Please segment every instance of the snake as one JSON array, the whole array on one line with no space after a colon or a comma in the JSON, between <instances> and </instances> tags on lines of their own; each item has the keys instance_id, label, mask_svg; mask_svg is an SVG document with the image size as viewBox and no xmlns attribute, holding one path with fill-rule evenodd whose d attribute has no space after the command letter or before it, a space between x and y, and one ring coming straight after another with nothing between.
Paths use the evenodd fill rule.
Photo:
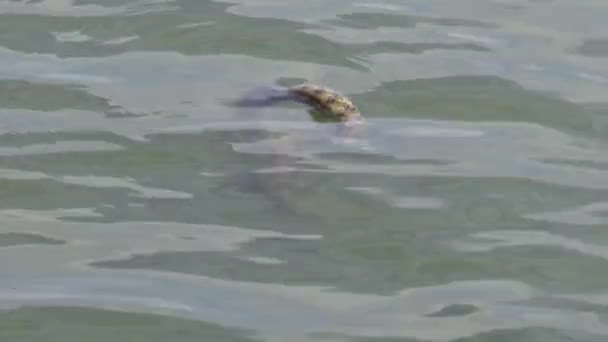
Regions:
<instances>
[{"instance_id":1,"label":"snake","mask_svg":"<svg viewBox=\"0 0 608 342\"><path fill-rule=\"evenodd\" d=\"M284 102L294 102L307 105L313 110L308 113L317 121L333 121L338 123L336 135L349 138L359 134L364 123L365 119L358 108L351 99L339 92L326 86L308 83L292 86L256 87L231 103L239 107L254 108L269 107ZM269 175L249 174L248 181L250 185L255 184L255 188L261 189L267 198L284 208L289 207L307 211L319 209L303 208L301 197L307 197L314 203L319 203L319 197L306 195L310 192L324 188L306 181L300 180L295 174L281 174ZM297 143L288 139L282 142L274 144L272 148L275 156L273 164L277 165L284 164L290 152L297 148ZM328 199L333 208L338 205L336 199ZM351 213L352 209L343 209L344 213ZM330 198L334 194L326 194L324 198ZM297 199L293 198L293 194L297 194ZM305 205L310 206L311 202ZM311 204L315 206L320 204Z\"/></svg>"}]
</instances>

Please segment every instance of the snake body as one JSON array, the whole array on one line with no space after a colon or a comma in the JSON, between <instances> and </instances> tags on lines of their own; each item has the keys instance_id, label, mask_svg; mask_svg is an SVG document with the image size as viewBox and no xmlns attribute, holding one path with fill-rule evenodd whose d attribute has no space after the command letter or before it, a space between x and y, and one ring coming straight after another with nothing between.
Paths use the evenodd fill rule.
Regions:
<instances>
[{"instance_id":1,"label":"snake body","mask_svg":"<svg viewBox=\"0 0 608 342\"><path fill-rule=\"evenodd\" d=\"M240 100L236 102L237 105L247 107L259 107L270 106L276 103L286 101L292 101L309 105L315 109L328 114L334 119L341 122L359 122L363 121L363 117L356 105L347 97L330 88L318 85L310 84L303 84L284 88L260 88L246 95Z\"/></svg>"}]
</instances>

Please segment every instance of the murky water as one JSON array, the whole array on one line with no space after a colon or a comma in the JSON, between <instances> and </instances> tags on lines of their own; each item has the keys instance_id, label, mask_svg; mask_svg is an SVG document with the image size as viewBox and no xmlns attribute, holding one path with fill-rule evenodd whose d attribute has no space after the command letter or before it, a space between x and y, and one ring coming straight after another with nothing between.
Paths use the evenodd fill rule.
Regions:
<instances>
[{"instance_id":1,"label":"murky water","mask_svg":"<svg viewBox=\"0 0 608 342\"><path fill-rule=\"evenodd\" d=\"M377 0L363 1L329 0L291 1L123 0L0 0L0 341L20 341L604 341L608 336L608 53L608 2L596 0ZM339 135L335 124L314 122L302 106L290 105L245 112L226 104L255 86L296 83L304 80L332 87L350 95L369 121L364 131L352 137Z\"/></svg>"}]
</instances>

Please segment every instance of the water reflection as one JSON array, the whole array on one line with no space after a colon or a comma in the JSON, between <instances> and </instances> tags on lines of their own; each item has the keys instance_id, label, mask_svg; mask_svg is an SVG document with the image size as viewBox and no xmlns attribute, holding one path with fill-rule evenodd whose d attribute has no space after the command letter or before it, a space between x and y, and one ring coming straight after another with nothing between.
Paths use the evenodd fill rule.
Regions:
<instances>
[{"instance_id":1,"label":"water reflection","mask_svg":"<svg viewBox=\"0 0 608 342\"><path fill-rule=\"evenodd\" d=\"M196 318L207 322L255 330L258 335L269 341L276 341L287 338L301 340L314 340L315 336L406 337L422 340L448 341L506 329L517 330L535 327L556 328L587 334L606 335L606 326L592 313L576 312L568 308L532 307L525 304L535 291L521 284L507 281L485 281L444 284L433 288L409 289L389 298L336 293L313 287L283 287L271 285L257 286L252 284L225 282L204 278L162 277L158 275L141 273L134 277L106 273L104 277L85 277L77 276L41 279L31 278L17 289L9 287L15 282L3 280L0 293L5 307L19 303L42 303L46 306L65 305L82 305L123 311L164 314L186 318ZM474 311L453 315L435 315L448 307L463 303L475 307ZM490 298L479 297L480 293L491 293ZM438 324L442 329L435 329Z\"/></svg>"}]
</instances>

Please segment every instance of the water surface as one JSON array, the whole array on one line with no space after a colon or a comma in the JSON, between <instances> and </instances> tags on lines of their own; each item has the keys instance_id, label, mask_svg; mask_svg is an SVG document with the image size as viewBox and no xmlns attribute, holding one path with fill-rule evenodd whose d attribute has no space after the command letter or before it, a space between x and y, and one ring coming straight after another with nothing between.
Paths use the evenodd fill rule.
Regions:
<instances>
[{"instance_id":1,"label":"water surface","mask_svg":"<svg viewBox=\"0 0 608 342\"><path fill-rule=\"evenodd\" d=\"M123 341L595 341L607 338L608 186L608 104L604 98L608 87L608 5L602 1L394 0L347 1L65 0L20 1L0 0L0 339L9 341ZM336 124L314 122L305 108L296 104L246 112L226 104L254 86L303 82L323 83L351 96L369 121L366 129L355 136L340 135Z\"/></svg>"}]
</instances>

